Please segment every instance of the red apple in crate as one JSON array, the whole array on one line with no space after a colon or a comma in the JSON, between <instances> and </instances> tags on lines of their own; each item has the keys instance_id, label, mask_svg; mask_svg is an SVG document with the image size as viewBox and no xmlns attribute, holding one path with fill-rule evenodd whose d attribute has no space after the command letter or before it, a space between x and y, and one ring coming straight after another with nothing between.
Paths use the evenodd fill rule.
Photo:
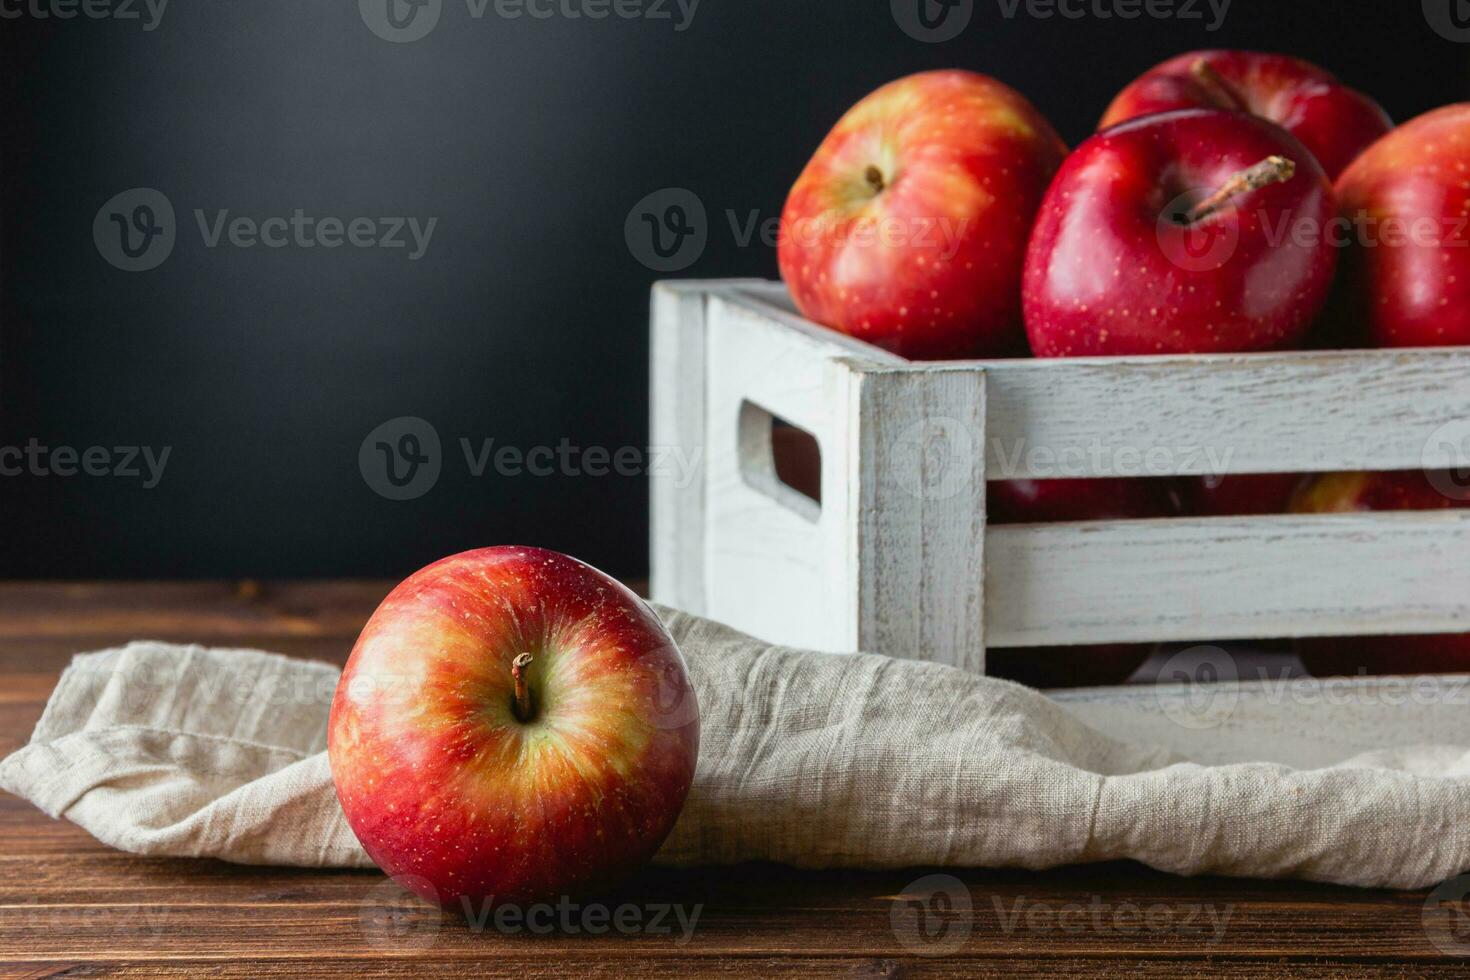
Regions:
<instances>
[{"instance_id":1,"label":"red apple in crate","mask_svg":"<svg viewBox=\"0 0 1470 980\"><path fill-rule=\"evenodd\" d=\"M616 581L575 559L537 548L495 547L461 553L429 565L397 586L368 621L343 672L329 718L329 754L337 793L349 823L372 860L406 887L439 903L522 904L595 893L649 860L672 827L694 777L699 727L695 695L676 645L649 607Z\"/></svg>"},{"instance_id":2,"label":"red apple in crate","mask_svg":"<svg viewBox=\"0 0 1470 980\"><path fill-rule=\"evenodd\" d=\"M1024 353L1019 301L1019 285L1025 246L1038 203L1067 148L1045 118L1018 93L990 77L958 70L924 72L885 85L850 108L825 139L792 188L781 217L779 267L799 310L810 319L910 358L956 358Z\"/></svg>"},{"instance_id":3,"label":"red apple in crate","mask_svg":"<svg viewBox=\"0 0 1470 980\"><path fill-rule=\"evenodd\" d=\"M1341 83L1332 73L1301 59L1278 54L1225 50L1204 50L1181 55L1156 66L1124 89L1111 104L1100 123L1101 129L1144 115L1191 108L1211 108L1247 112L1279 124L1303 143L1333 180L1365 149L1393 127L1391 119L1373 99Z\"/></svg>"},{"instance_id":4,"label":"red apple in crate","mask_svg":"<svg viewBox=\"0 0 1470 980\"><path fill-rule=\"evenodd\" d=\"M1166 479L1136 478L1084 478L1080 479L1060 479L991 481L987 488L987 512L990 523L1001 524L1140 519L1171 516L1178 510L1172 482Z\"/></svg>"},{"instance_id":5,"label":"red apple in crate","mask_svg":"<svg viewBox=\"0 0 1470 980\"><path fill-rule=\"evenodd\" d=\"M1287 513L1293 494L1306 478L1301 474L1274 474L1239 474L1184 478L1179 481L1181 500L1184 512L1192 516L1243 516Z\"/></svg>"},{"instance_id":6,"label":"red apple in crate","mask_svg":"<svg viewBox=\"0 0 1470 980\"><path fill-rule=\"evenodd\" d=\"M1299 641L1298 652L1306 668L1314 675L1445 673L1470 671L1470 633L1397 636L1371 636L1322 639L1314 638ZM1439 491L1423 471L1324 474L1303 485L1293 499L1292 510L1299 513L1336 513L1405 510L1437 510L1470 506L1469 502Z\"/></svg>"},{"instance_id":7,"label":"red apple in crate","mask_svg":"<svg viewBox=\"0 0 1470 980\"><path fill-rule=\"evenodd\" d=\"M1470 344L1470 107L1469 103L1442 108L1410 121L1369 148L1338 180L1337 191L1343 216L1355 226L1345 258L1343 309L1358 311L1368 342L1376 346L1408 347Z\"/></svg>"},{"instance_id":8,"label":"red apple in crate","mask_svg":"<svg viewBox=\"0 0 1470 980\"><path fill-rule=\"evenodd\" d=\"M1067 158L1043 201L1028 250L1024 284L1025 319L1032 350L1040 356L1242 352L1283 348L1298 343L1327 298L1338 257L1326 231L1336 212L1331 188L1319 164L1298 141L1275 125L1250 115L1213 110L1188 110L1136 119L1093 136Z\"/></svg>"}]
</instances>

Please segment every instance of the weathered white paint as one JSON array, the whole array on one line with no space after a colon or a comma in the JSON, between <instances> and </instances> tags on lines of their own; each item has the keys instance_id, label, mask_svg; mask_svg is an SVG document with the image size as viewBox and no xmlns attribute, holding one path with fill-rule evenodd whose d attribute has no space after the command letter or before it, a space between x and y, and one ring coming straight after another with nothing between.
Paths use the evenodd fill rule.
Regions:
<instances>
[{"instance_id":1,"label":"weathered white paint","mask_svg":"<svg viewBox=\"0 0 1470 980\"><path fill-rule=\"evenodd\" d=\"M1470 512L1442 511L1135 521L993 527L988 534L987 604L990 646L1023 646L1123 641L1227 639L1470 631Z\"/></svg>"},{"instance_id":2,"label":"weathered white paint","mask_svg":"<svg viewBox=\"0 0 1470 980\"><path fill-rule=\"evenodd\" d=\"M1470 542L1470 514L1407 514L1166 521L984 528L985 478L1417 468L1450 464L1452 447L1427 444L1440 424L1470 417L1470 350L1332 352L1184 357L912 363L805 321L795 314L779 283L723 282L659 285L654 297L654 443L699 451L703 465L693 486L674 487L672 473L654 476L653 596L770 639L834 652L865 649L983 669L984 646L1470 630L1470 562L1455 562ZM769 442L770 413L812 432L821 447L824 499L820 508L776 481Z\"/></svg>"}]
</instances>

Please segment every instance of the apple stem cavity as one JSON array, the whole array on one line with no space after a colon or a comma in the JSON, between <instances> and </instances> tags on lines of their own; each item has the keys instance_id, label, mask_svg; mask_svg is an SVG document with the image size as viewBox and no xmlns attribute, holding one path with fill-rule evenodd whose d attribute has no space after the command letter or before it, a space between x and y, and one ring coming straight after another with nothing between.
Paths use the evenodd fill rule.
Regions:
<instances>
[{"instance_id":1,"label":"apple stem cavity","mask_svg":"<svg viewBox=\"0 0 1470 980\"><path fill-rule=\"evenodd\" d=\"M875 165L869 165L866 169L864 175L866 181L871 188L875 196L883 191L886 185L882 171Z\"/></svg>"},{"instance_id":2,"label":"apple stem cavity","mask_svg":"<svg viewBox=\"0 0 1470 980\"><path fill-rule=\"evenodd\" d=\"M1292 179L1296 171L1296 164L1288 158L1274 155L1233 175L1217 190L1196 204L1181 216L1183 225L1196 224L1225 207L1229 202L1238 196L1277 183L1283 183Z\"/></svg>"},{"instance_id":3,"label":"apple stem cavity","mask_svg":"<svg viewBox=\"0 0 1470 980\"><path fill-rule=\"evenodd\" d=\"M1203 88L1209 99L1221 108L1236 111L1249 111L1246 103L1231 85L1203 57L1192 62L1190 72L1195 81Z\"/></svg>"},{"instance_id":4,"label":"apple stem cavity","mask_svg":"<svg viewBox=\"0 0 1470 980\"><path fill-rule=\"evenodd\" d=\"M517 720L523 723L529 722L533 716L533 705L526 676L526 672L533 659L529 652L522 652L512 660L511 671L514 687L513 713Z\"/></svg>"}]
</instances>

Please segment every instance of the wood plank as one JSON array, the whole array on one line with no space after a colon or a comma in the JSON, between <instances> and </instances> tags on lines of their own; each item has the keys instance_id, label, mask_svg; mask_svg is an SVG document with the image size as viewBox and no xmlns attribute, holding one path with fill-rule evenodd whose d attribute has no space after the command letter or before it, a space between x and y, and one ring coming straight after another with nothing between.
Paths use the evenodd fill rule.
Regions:
<instances>
[{"instance_id":1,"label":"wood plank","mask_svg":"<svg viewBox=\"0 0 1470 980\"><path fill-rule=\"evenodd\" d=\"M984 673L985 492L984 428L986 415L986 377L983 372L955 369L921 372L868 369L853 363L853 415L861 421L847 434L856 444L849 457L850 469L841 485L856 493L858 584L858 650L926 660ZM826 575L840 581L843 570L832 565L845 556L833 555Z\"/></svg>"},{"instance_id":2,"label":"wood plank","mask_svg":"<svg viewBox=\"0 0 1470 980\"><path fill-rule=\"evenodd\" d=\"M354 638L393 582L264 582L248 580L234 583L211 582L65 583L0 582L0 638L55 637L85 642L86 637L102 634L169 639L187 636L196 642L215 642L215 638L246 633L261 636Z\"/></svg>"},{"instance_id":3,"label":"wood plank","mask_svg":"<svg viewBox=\"0 0 1470 980\"><path fill-rule=\"evenodd\" d=\"M1058 644L1455 632L1470 630L1470 517L1466 511L1417 512L1109 522L991 527L987 534L987 644L1004 648Z\"/></svg>"},{"instance_id":4,"label":"wood plank","mask_svg":"<svg viewBox=\"0 0 1470 980\"><path fill-rule=\"evenodd\" d=\"M236 977L561 976L570 971L591 976L1054 976L1086 973L1104 976L1337 976L1349 970L1367 975L1464 976L1464 965L1435 948L1424 928L1424 893L1356 890L1300 883L1175 878L1125 863L1042 872L966 870L946 872L963 882L973 905L968 917L936 912L941 928L966 923L970 931L946 957L919 956L894 928L893 910L907 908L908 888L929 870L815 873L764 865L646 872L621 890L615 901L704 904L692 940L679 946L670 935L504 935L471 927L396 898L376 872L241 867L210 861L139 857L108 849L68 822L50 820L19 799L0 794L0 976ZM255 595L231 596L232 586L86 586L86 602L65 586L11 587L0 606L0 743L22 741L71 652L119 643L133 626L207 624L205 642L343 657L360 623L349 624L348 609L366 618L384 585L336 585L324 591L287 583L270 585L269 611L261 615ZM272 617L295 615L318 604L334 608L332 629L298 634ZM82 625L74 634L34 614L22 630L4 614L23 592L31 610L45 607ZM1218 942L1185 925L1185 915L1208 908L1231 913ZM411 941L428 922L429 949L416 950ZM1146 909L1155 910L1152 928L1136 924ZM1088 916L1095 903L1106 913L1101 920ZM1062 926L1080 913L1081 927Z\"/></svg>"},{"instance_id":5,"label":"wood plank","mask_svg":"<svg viewBox=\"0 0 1470 980\"><path fill-rule=\"evenodd\" d=\"M688 460L705 451L706 384L705 333L706 291L699 282L660 282L653 290L651 305L650 372L650 445L664 452L679 452ZM686 610L701 610L706 602L703 569L705 485L702 458L692 483L682 484L679 474L666 468L650 474L650 559L654 600Z\"/></svg>"},{"instance_id":6,"label":"wood plank","mask_svg":"<svg viewBox=\"0 0 1470 980\"><path fill-rule=\"evenodd\" d=\"M549 953L541 942L512 951L500 950L473 966L473 976L525 979L563 978L573 963L578 977L623 979L632 975L649 980L681 980L688 977L755 977L773 980L821 980L828 977L855 980L992 977L1045 978L1084 976L1107 978L1255 978L1268 967L1270 975L1295 980L1344 977L1464 977L1464 968L1458 964L1416 964L1410 972L1399 966L1330 959L1307 962L1273 961L1266 963L1213 960L1190 963L1173 963L1142 960L1038 960L1022 957L981 960L884 957L804 957L728 956L717 960L679 955L654 959L617 958L599 962ZM16 976L28 980L66 976L114 978L193 978L204 974L223 980L314 980L345 976L373 980L409 980L419 978L465 978L469 969L463 961L423 957L408 961L373 962L366 959L277 960L253 959L245 964L192 960L93 963L15 964ZM0 969L0 978L12 975Z\"/></svg>"},{"instance_id":7,"label":"wood plank","mask_svg":"<svg viewBox=\"0 0 1470 980\"><path fill-rule=\"evenodd\" d=\"M963 365L990 372L987 471L993 479L1105 476L1153 476L1181 473L1315 472L1335 470L1445 468L1458 464L1459 441L1470 429L1470 348L1379 350L976 361L909 364L911 371ZM779 282L763 288L742 284L735 293L740 302L777 323L810 331L822 329L795 316ZM1430 438L1446 425L1458 426L1447 439ZM860 345L856 355L871 357L869 345ZM843 343L856 343L832 331L824 332Z\"/></svg>"},{"instance_id":8,"label":"wood plank","mask_svg":"<svg viewBox=\"0 0 1470 980\"><path fill-rule=\"evenodd\" d=\"M38 882L35 895L0 897L0 951L26 949L10 957L74 962L169 959L230 960L267 948L272 959L336 957L414 957L425 950L447 961L499 954L538 937L444 917L399 892L374 873L235 868L214 862L138 858L129 869L76 861L56 870L24 865L6 867ZM1423 895L1284 883L1181 879L1118 864L1042 873L959 871L972 911L934 914L947 956L984 959L1027 954L1035 958L1250 959L1321 956L1432 961L1440 956L1423 930ZM732 868L646 872L607 904L668 905L701 906L691 939L681 945L673 934L556 935L558 958L630 956L909 957L932 950L913 930L907 895L917 872L800 873L766 864ZM393 921L407 934L390 943L385 932Z\"/></svg>"}]
</instances>

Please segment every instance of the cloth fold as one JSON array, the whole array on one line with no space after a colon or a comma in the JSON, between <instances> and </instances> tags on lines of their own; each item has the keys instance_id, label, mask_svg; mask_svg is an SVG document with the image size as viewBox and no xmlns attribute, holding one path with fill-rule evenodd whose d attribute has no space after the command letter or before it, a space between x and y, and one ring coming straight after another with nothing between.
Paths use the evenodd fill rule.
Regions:
<instances>
[{"instance_id":1,"label":"cloth fold","mask_svg":"<svg viewBox=\"0 0 1470 980\"><path fill-rule=\"evenodd\" d=\"M1390 746L1309 770L1266 761L1202 765L1159 745L1133 743L1103 735L1043 693L939 665L867 655L830 655L767 644L701 618L656 606L688 661L701 708L701 750L694 788L658 862L682 866L768 860L802 867L1005 866L1035 868L1127 857L1176 874L1292 877L1362 886L1421 888L1470 870L1470 749L1458 745ZM63 675L28 745L0 762L0 787L77 824L111 846L141 854L213 857L239 863L334 867L369 866L337 804L325 751L327 714L338 674L336 667L259 652L139 642L77 657Z\"/></svg>"}]
</instances>

